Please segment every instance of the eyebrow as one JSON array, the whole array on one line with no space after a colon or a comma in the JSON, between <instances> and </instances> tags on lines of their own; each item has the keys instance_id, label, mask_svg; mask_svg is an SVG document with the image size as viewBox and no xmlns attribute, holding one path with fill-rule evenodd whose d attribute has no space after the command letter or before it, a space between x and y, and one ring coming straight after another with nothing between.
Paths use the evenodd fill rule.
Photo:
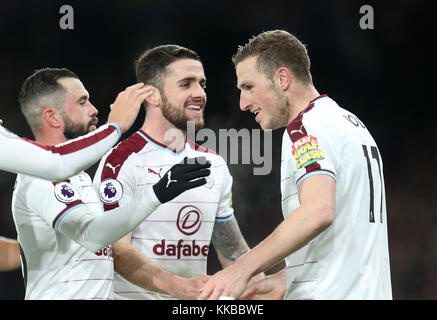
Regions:
<instances>
[{"instance_id":1,"label":"eyebrow","mask_svg":"<svg viewBox=\"0 0 437 320\"><path fill-rule=\"evenodd\" d=\"M242 89L248 88L246 87L253 85L247 82L243 82L241 83L237 83L237 88L241 90Z\"/></svg>"},{"instance_id":2,"label":"eyebrow","mask_svg":"<svg viewBox=\"0 0 437 320\"><path fill-rule=\"evenodd\" d=\"M182 79L178 80L178 82L189 81L195 81L199 80L195 77L193 76L191 77L186 77ZM206 82L206 78L201 78L200 81L201 82L205 83Z\"/></svg>"},{"instance_id":3,"label":"eyebrow","mask_svg":"<svg viewBox=\"0 0 437 320\"><path fill-rule=\"evenodd\" d=\"M85 100L89 100L89 95L85 94L81 96L76 100L79 101L85 99Z\"/></svg>"}]
</instances>

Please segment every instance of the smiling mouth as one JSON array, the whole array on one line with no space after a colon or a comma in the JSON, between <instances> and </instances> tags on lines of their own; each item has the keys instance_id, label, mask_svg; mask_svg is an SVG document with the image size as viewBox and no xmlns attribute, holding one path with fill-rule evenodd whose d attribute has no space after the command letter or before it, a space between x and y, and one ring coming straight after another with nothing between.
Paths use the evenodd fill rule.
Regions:
<instances>
[{"instance_id":1,"label":"smiling mouth","mask_svg":"<svg viewBox=\"0 0 437 320\"><path fill-rule=\"evenodd\" d=\"M259 115L261 111L262 110L257 110L253 112L255 119L256 122L259 122L260 118L259 120Z\"/></svg>"},{"instance_id":2,"label":"smiling mouth","mask_svg":"<svg viewBox=\"0 0 437 320\"><path fill-rule=\"evenodd\" d=\"M202 109L201 106L197 105L190 105L186 106L186 109L195 110L201 111L200 110Z\"/></svg>"},{"instance_id":3,"label":"smiling mouth","mask_svg":"<svg viewBox=\"0 0 437 320\"><path fill-rule=\"evenodd\" d=\"M185 107L188 111L189 113L197 115L202 115L203 108L199 105L189 105Z\"/></svg>"}]
</instances>

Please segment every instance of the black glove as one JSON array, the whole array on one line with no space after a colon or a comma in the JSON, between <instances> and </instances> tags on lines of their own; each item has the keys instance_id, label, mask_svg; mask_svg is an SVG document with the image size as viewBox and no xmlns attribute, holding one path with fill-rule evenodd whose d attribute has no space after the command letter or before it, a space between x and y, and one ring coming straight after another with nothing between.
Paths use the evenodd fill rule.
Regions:
<instances>
[{"instance_id":1,"label":"black glove","mask_svg":"<svg viewBox=\"0 0 437 320\"><path fill-rule=\"evenodd\" d=\"M168 202L187 190L206 184L206 179L204 178L210 174L210 169L211 164L205 157L191 158L184 157L184 160L170 168L163 176L153 187L155 193L159 201L162 203ZM191 181L195 179L198 180Z\"/></svg>"}]
</instances>

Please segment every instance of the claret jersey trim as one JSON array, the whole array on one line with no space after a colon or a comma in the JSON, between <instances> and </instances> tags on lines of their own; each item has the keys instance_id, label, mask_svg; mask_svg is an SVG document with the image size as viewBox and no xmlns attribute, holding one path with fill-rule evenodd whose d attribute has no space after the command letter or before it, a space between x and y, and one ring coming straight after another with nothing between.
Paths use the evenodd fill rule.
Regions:
<instances>
[{"instance_id":1,"label":"claret jersey trim","mask_svg":"<svg viewBox=\"0 0 437 320\"><path fill-rule=\"evenodd\" d=\"M108 123L109 126L114 126L116 129L119 136L120 138L121 136L121 130L118 124L114 123Z\"/></svg>"},{"instance_id":2,"label":"claret jersey trim","mask_svg":"<svg viewBox=\"0 0 437 320\"><path fill-rule=\"evenodd\" d=\"M184 150L179 153L175 152L177 151L173 149L171 149L167 146L155 140L144 132L145 131L139 130L137 133L144 139L149 143L161 150L169 153L176 156L184 155L186 153L186 149L184 147Z\"/></svg>"},{"instance_id":3,"label":"claret jersey trim","mask_svg":"<svg viewBox=\"0 0 437 320\"><path fill-rule=\"evenodd\" d=\"M336 180L336 176L332 171L326 170L320 170L316 171L308 172L303 175L297 180L296 185L297 186L306 179L314 175L320 175L322 174L330 176L335 180Z\"/></svg>"},{"instance_id":4,"label":"claret jersey trim","mask_svg":"<svg viewBox=\"0 0 437 320\"><path fill-rule=\"evenodd\" d=\"M113 149L111 153L106 159L102 170L100 180L101 178L102 184L106 180L111 178L116 180L119 173L124 163L129 156L137 152L143 148L148 142L143 137L139 130L137 131L138 135L134 134L130 137L120 143L117 147ZM106 211L111 210L118 207L118 202L108 201L111 203L103 203L104 209Z\"/></svg>"},{"instance_id":5,"label":"claret jersey trim","mask_svg":"<svg viewBox=\"0 0 437 320\"><path fill-rule=\"evenodd\" d=\"M86 205L80 200L78 200L68 205L67 206L67 207L58 214L53 221L52 226L56 231L58 231L58 227L61 220L69 213L73 210L77 208Z\"/></svg>"},{"instance_id":6,"label":"claret jersey trim","mask_svg":"<svg viewBox=\"0 0 437 320\"><path fill-rule=\"evenodd\" d=\"M22 139L39 147L46 150L63 155L70 154L80 150L84 149L89 146L96 144L100 141L114 132L120 130L114 125L109 125L106 129L96 134L86 137L80 137L73 140L70 140L64 144L54 146L50 146L44 145L32 140L26 138L22 138ZM77 141L77 143L72 143L72 141Z\"/></svg>"},{"instance_id":7,"label":"claret jersey trim","mask_svg":"<svg viewBox=\"0 0 437 320\"><path fill-rule=\"evenodd\" d=\"M310 110L314 105L315 101L325 98L328 98L327 94L323 94L310 101L308 105L301 113L302 114Z\"/></svg>"}]
</instances>

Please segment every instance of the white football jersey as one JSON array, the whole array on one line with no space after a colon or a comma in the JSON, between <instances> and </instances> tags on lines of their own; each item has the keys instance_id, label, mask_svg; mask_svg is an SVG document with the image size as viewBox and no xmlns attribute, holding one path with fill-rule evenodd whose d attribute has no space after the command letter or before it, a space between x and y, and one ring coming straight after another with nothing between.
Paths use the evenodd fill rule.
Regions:
<instances>
[{"instance_id":1,"label":"white football jersey","mask_svg":"<svg viewBox=\"0 0 437 320\"><path fill-rule=\"evenodd\" d=\"M56 181L64 179L74 175L86 169L99 160L118 140L121 134L119 127L115 123L111 123L102 126L96 130L88 134L55 146L48 146L39 144L34 141L19 137L0 125L0 169L10 172L30 175L49 180Z\"/></svg>"},{"instance_id":2,"label":"white football jersey","mask_svg":"<svg viewBox=\"0 0 437 320\"><path fill-rule=\"evenodd\" d=\"M111 245L95 253L90 251L57 230L60 220L66 215L70 213L74 215L74 209L80 206L87 205L92 211L103 215L103 209L96 193L92 187L92 182L89 176L83 172L67 180L55 183L44 180L23 175L18 175L12 202L12 210L21 250L22 269L26 288L25 299L61 300L66 299L113 299L113 258Z\"/></svg>"},{"instance_id":3,"label":"white football jersey","mask_svg":"<svg viewBox=\"0 0 437 320\"><path fill-rule=\"evenodd\" d=\"M298 187L301 182L312 175L325 174L336 180L336 192L334 218L333 223L305 246L286 258L287 290L284 299L392 299L390 268L388 244L386 207L382 159L374 140L364 125L355 115L340 107L329 96L323 95L316 99L290 123L284 133L282 144L281 177L282 210L285 219L299 206Z\"/></svg>"},{"instance_id":4,"label":"white football jersey","mask_svg":"<svg viewBox=\"0 0 437 320\"><path fill-rule=\"evenodd\" d=\"M218 155L190 142L185 143L185 149L178 154L148 136L144 131L140 130L122 142L103 158L96 173L94 180L94 188L99 191L105 210L110 210L121 205L141 192L143 188L155 184L174 165L182 161L186 156L191 157L205 156L207 160L211 160L211 174L206 179L206 185L186 191L171 201L160 206L151 214L133 231L131 244L162 268L183 277L190 277L206 274L207 270L207 255L215 221L227 221L233 218L233 211L231 200L232 177L224 160ZM127 281L115 272L115 299L172 299L171 296L146 290Z\"/></svg>"}]
</instances>

